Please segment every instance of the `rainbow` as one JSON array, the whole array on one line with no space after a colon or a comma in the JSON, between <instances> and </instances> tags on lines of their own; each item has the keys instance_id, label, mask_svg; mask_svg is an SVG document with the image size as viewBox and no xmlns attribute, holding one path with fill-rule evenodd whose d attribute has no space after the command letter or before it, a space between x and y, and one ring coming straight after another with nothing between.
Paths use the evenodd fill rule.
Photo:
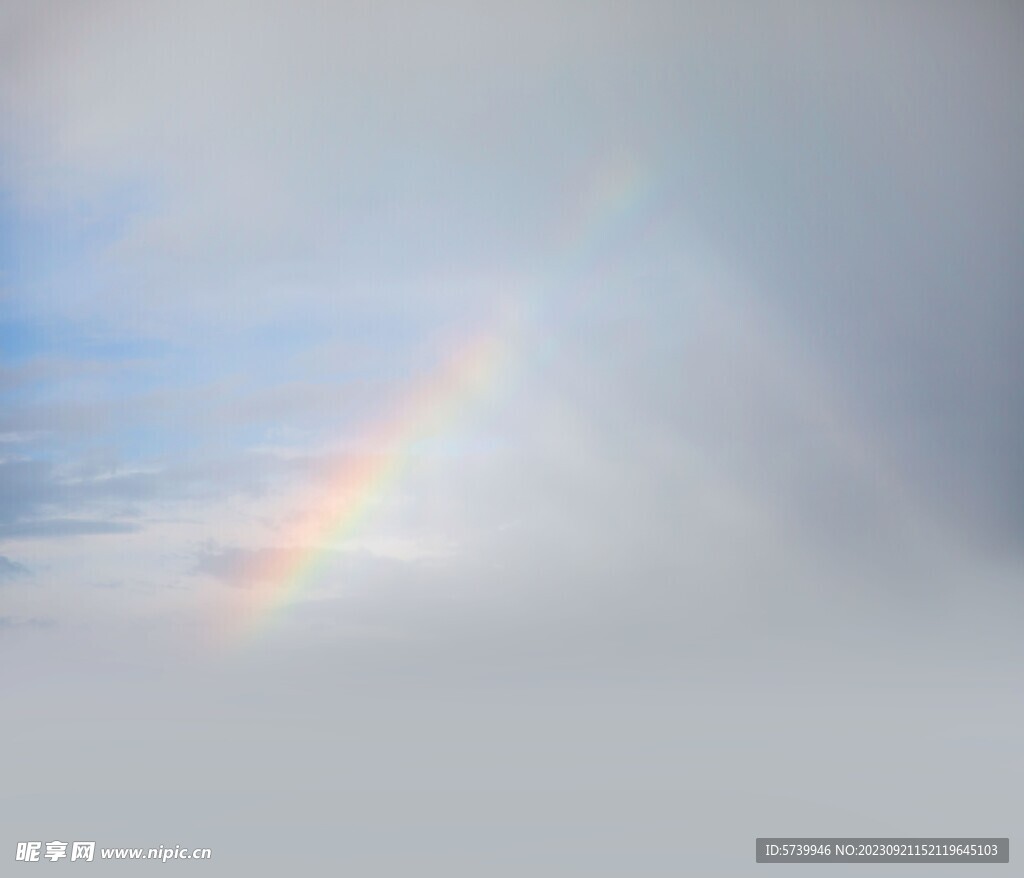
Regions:
<instances>
[{"instance_id":1,"label":"rainbow","mask_svg":"<svg viewBox=\"0 0 1024 878\"><path fill-rule=\"evenodd\" d=\"M508 310L493 330L475 333L462 343L451 346L451 353L431 375L417 383L396 406L393 413L368 429L352 451L341 456L318 482L321 488L303 504L304 514L278 541L281 548L252 553L251 560L238 566L230 578L246 587L233 590L242 602L227 609L226 628L251 636L264 629L316 574L340 542L354 533L378 498L398 479L415 455L415 447L449 423L466 404L492 387L502 366L509 361L513 335ZM550 280L541 286L536 297L521 296L517 304L519 317L561 299L562 319L574 320L589 303L591 292L599 286L594 275L656 215L657 198L651 174L635 163L604 164L591 174L584 198L569 209L561 251Z\"/></svg>"},{"instance_id":2,"label":"rainbow","mask_svg":"<svg viewBox=\"0 0 1024 878\"><path fill-rule=\"evenodd\" d=\"M228 611L227 628L236 634L229 639L255 635L273 619L315 575L339 543L355 531L377 499L398 479L415 455L415 446L438 432L469 403L493 383L507 357L508 331L479 331L452 350L434 372L416 384L390 415L379 420L319 478L316 495L303 504L304 514L279 538L280 548L254 553L231 572L230 579L241 587L235 593L239 600Z\"/></svg>"}]
</instances>

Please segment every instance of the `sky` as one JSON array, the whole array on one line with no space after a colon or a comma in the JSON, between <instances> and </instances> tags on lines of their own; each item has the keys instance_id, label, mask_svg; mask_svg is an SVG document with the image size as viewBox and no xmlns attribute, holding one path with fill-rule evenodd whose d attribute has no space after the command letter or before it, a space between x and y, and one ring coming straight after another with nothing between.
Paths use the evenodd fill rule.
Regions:
<instances>
[{"instance_id":1,"label":"sky","mask_svg":"<svg viewBox=\"0 0 1024 878\"><path fill-rule=\"evenodd\" d=\"M0 681L3 697L0 858L13 859L18 841L94 840L98 847L210 847L212 859L158 867L198 875L316 874L490 876L748 875L756 836L1012 836L1024 809L1024 466L1024 10L1009 2L604 2L80 2L0 0ZM136 874L144 866L102 862L92 874Z\"/></svg>"}]
</instances>

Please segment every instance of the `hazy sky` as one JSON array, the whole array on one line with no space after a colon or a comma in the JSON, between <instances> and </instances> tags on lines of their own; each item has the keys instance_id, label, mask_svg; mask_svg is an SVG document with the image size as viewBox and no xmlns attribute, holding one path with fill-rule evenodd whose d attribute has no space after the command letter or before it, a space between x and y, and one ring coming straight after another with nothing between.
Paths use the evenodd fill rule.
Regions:
<instances>
[{"instance_id":1,"label":"hazy sky","mask_svg":"<svg viewBox=\"0 0 1024 878\"><path fill-rule=\"evenodd\" d=\"M1024 810L1024 457L1024 12L1016 3L348 2L0 2L0 664L4 701L0 861L23 840L95 840L99 846L210 846L213 860L158 867L198 875L754 875L754 836L1011 836Z\"/></svg>"}]
</instances>

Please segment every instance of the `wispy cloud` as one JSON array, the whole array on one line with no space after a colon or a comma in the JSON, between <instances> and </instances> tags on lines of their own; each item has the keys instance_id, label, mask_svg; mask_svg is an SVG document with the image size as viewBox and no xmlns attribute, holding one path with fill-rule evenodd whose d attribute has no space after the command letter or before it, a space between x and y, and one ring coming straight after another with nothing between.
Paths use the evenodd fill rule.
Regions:
<instances>
[{"instance_id":1,"label":"wispy cloud","mask_svg":"<svg viewBox=\"0 0 1024 878\"><path fill-rule=\"evenodd\" d=\"M22 537L45 538L56 538L70 536L78 536L131 533L138 529L138 525L124 522L66 518L64 519L44 519L11 523L0 525L0 537L9 538Z\"/></svg>"},{"instance_id":2,"label":"wispy cloud","mask_svg":"<svg viewBox=\"0 0 1024 878\"><path fill-rule=\"evenodd\" d=\"M24 618L11 616L0 616L0 632L22 629L28 629L28 630L53 628L57 623L51 618L37 617Z\"/></svg>"},{"instance_id":3,"label":"wispy cloud","mask_svg":"<svg viewBox=\"0 0 1024 878\"><path fill-rule=\"evenodd\" d=\"M30 572L25 566L4 556L0 555L0 583L28 576Z\"/></svg>"}]
</instances>

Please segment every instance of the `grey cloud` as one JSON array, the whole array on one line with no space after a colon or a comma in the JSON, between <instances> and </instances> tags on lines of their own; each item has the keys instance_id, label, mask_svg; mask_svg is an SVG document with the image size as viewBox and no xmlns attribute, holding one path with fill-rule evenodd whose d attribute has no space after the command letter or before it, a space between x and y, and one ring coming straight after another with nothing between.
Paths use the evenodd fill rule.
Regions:
<instances>
[{"instance_id":1,"label":"grey cloud","mask_svg":"<svg viewBox=\"0 0 1024 878\"><path fill-rule=\"evenodd\" d=\"M0 498L0 536L57 537L61 536L132 532L146 526L147 506L150 502L221 496L230 493L254 494L264 491L284 475L306 471L319 459L313 454L285 460L278 456L254 454L248 457L235 456L227 460L217 455L192 463L171 462L151 472L123 472L115 462L98 463L81 460L61 474L49 461L24 459L0 462L0 476L6 488Z\"/></svg>"},{"instance_id":2,"label":"grey cloud","mask_svg":"<svg viewBox=\"0 0 1024 878\"><path fill-rule=\"evenodd\" d=\"M192 573L205 575L233 585L244 585L249 581L264 582L283 555L293 554L296 547L270 547L248 548L210 544L196 553ZM383 578L417 569L417 562L381 556L367 550L327 551L314 547L304 547L302 554L317 553L319 567L328 569L327 577L358 578L359 587L364 587L369 583L380 583Z\"/></svg>"},{"instance_id":3,"label":"grey cloud","mask_svg":"<svg viewBox=\"0 0 1024 878\"><path fill-rule=\"evenodd\" d=\"M235 548L215 548L205 549L199 552L192 573L203 574L233 584L245 584L243 580L253 576L259 579L262 571L266 571L273 560L279 556L281 549L269 548L250 550Z\"/></svg>"},{"instance_id":4,"label":"grey cloud","mask_svg":"<svg viewBox=\"0 0 1024 878\"><path fill-rule=\"evenodd\" d=\"M1022 262L1011 231L1020 227L1024 178L1014 144L1024 127L1014 88L1022 73L1015 16L992 4L975 11L911 3L878 19L846 7L820 16L798 2L754 25L742 5L642 4L626 23L607 5L564 4L556 11L530 4L498 15L458 2L422 20L385 7L356 14L321 8L298 18L273 4L259 5L241 21L223 9L202 12L203 28L153 6L133 25L103 7L70 62L80 73L65 92L54 88L45 49L9 57L11 101L48 100L64 139L33 136L89 168L141 154L188 192L158 217L130 229L110 258L154 277L108 286L111 312L177 332L181 325L216 344L227 324L268 323L297 308L327 324L355 305L404 310L418 297L433 300L438 313L448 285L407 282L529 262L557 251L558 217L590 167L619 152L652 171L671 216L685 217L754 287L753 297L808 346L807 368L823 371L913 489L1013 547L1021 530L1019 449L1024 413L1020 384ZM207 415L212 433L224 420L309 416L331 396L307 386L284 386L251 396L237 393ZM628 307L639 308L655 274L673 291L668 263L693 244L682 224L649 255L649 267ZM116 425L120 416L110 407L36 411L10 429L70 423ZM26 45L73 39L76 18L25 15ZM117 303L142 287L162 290L145 314ZM178 57L142 48L171 39L196 63L183 78ZM162 125L167 106L186 107L173 149ZM184 398L163 409L172 418L190 409ZM138 77L120 76L120 65L138 62ZM469 287L455 299L463 308L478 295ZM909 33L922 35L913 52L905 50Z\"/></svg>"},{"instance_id":5,"label":"grey cloud","mask_svg":"<svg viewBox=\"0 0 1024 878\"><path fill-rule=\"evenodd\" d=\"M11 589L0 629L38 628L60 601L60 637L9 637L17 709L5 726L15 751L0 808L12 844L53 819L74 827L86 811L125 836L212 844L225 872L257 875L324 866L313 837L336 838L331 863L354 874L743 875L758 868L735 841L779 831L880 833L972 825L1011 836L1021 788L1022 534L1024 199L1022 10L1007 3L585 3L483 4L448 0L432 4L120 3L3 5L0 20L4 176L16 209L59 215L93 244L70 276L12 292L20 309L107 336L175 340L150 361L99 367L45 359L3 368L0 433L48 432L15 448L37 459L0 463L0 536L139 527L128 554L116 539L42 545L86 583L145 581L147 587ZM409 445L402 472L360 525L249 642L220 646L215 604L247 595L217 586L269 568L293 492L325 490L324 455L425 371L438 330L473 323L502 297L523 302L524 325L504 377L463 408L452 432ZM347 541L394 535L445 546L443 556L409 562L342 550ZM159 449L131 448L153 472L121 469L139 431ZM187 508L188 536L153 527ZM638 203L624 168L636 170L654 193ZM121 188L143 192L126 208Z\"/></svg>"},{"instance_id":6,"label":"grey cloud","mask_svg":"<svg viewBox=\"0 0 1024 878\"><path fill-rule=\"evenodd\" d=\"M0 616L0 632L21 629L46 629L54 627L56 623L53 619L44 617L31 617L27 618L11 616Z\"/></svg>"},{"instance_id":7,"label":"grey cloud","mask_svg":"<svg viewBox=\"0 0 1024 878\"><path fill-rule=\"evenodd\" d=\"M57 538L69 536L79 536L132 533L140 529L138 525L124 522L82 519L40 519L0 524L0 538Z\"/></svg>"},{"instance_id":8,"label":"grey cloud","mask_svg":"<svg viewBox=\"0 0 1024 878\"><path fill-rule=\"evenodd\" d=\"M8 581L29 575L30 571L23 565L8 558L8 557L0 555L0 582Z\"/></svg>"},{"instance_id":9,"label":"grey cloud","mask_svg":"<svg viewBox=\"0 0 1024 878\"><path fill-rule=\"evenodd\" d=\"M108 485L85 485L67 482L57 477L52 464L42 461L22 460L0 462L0 475L6 487L0 502L0 537L56 537L76 534L80 535L130 532L137 528L137 524L106 519L67 517L66 513L90 508L105 499L118 498L119 494L138 495L138 491L126 490L127 486L114 481Z\"/></svg>"}]
</instances>

